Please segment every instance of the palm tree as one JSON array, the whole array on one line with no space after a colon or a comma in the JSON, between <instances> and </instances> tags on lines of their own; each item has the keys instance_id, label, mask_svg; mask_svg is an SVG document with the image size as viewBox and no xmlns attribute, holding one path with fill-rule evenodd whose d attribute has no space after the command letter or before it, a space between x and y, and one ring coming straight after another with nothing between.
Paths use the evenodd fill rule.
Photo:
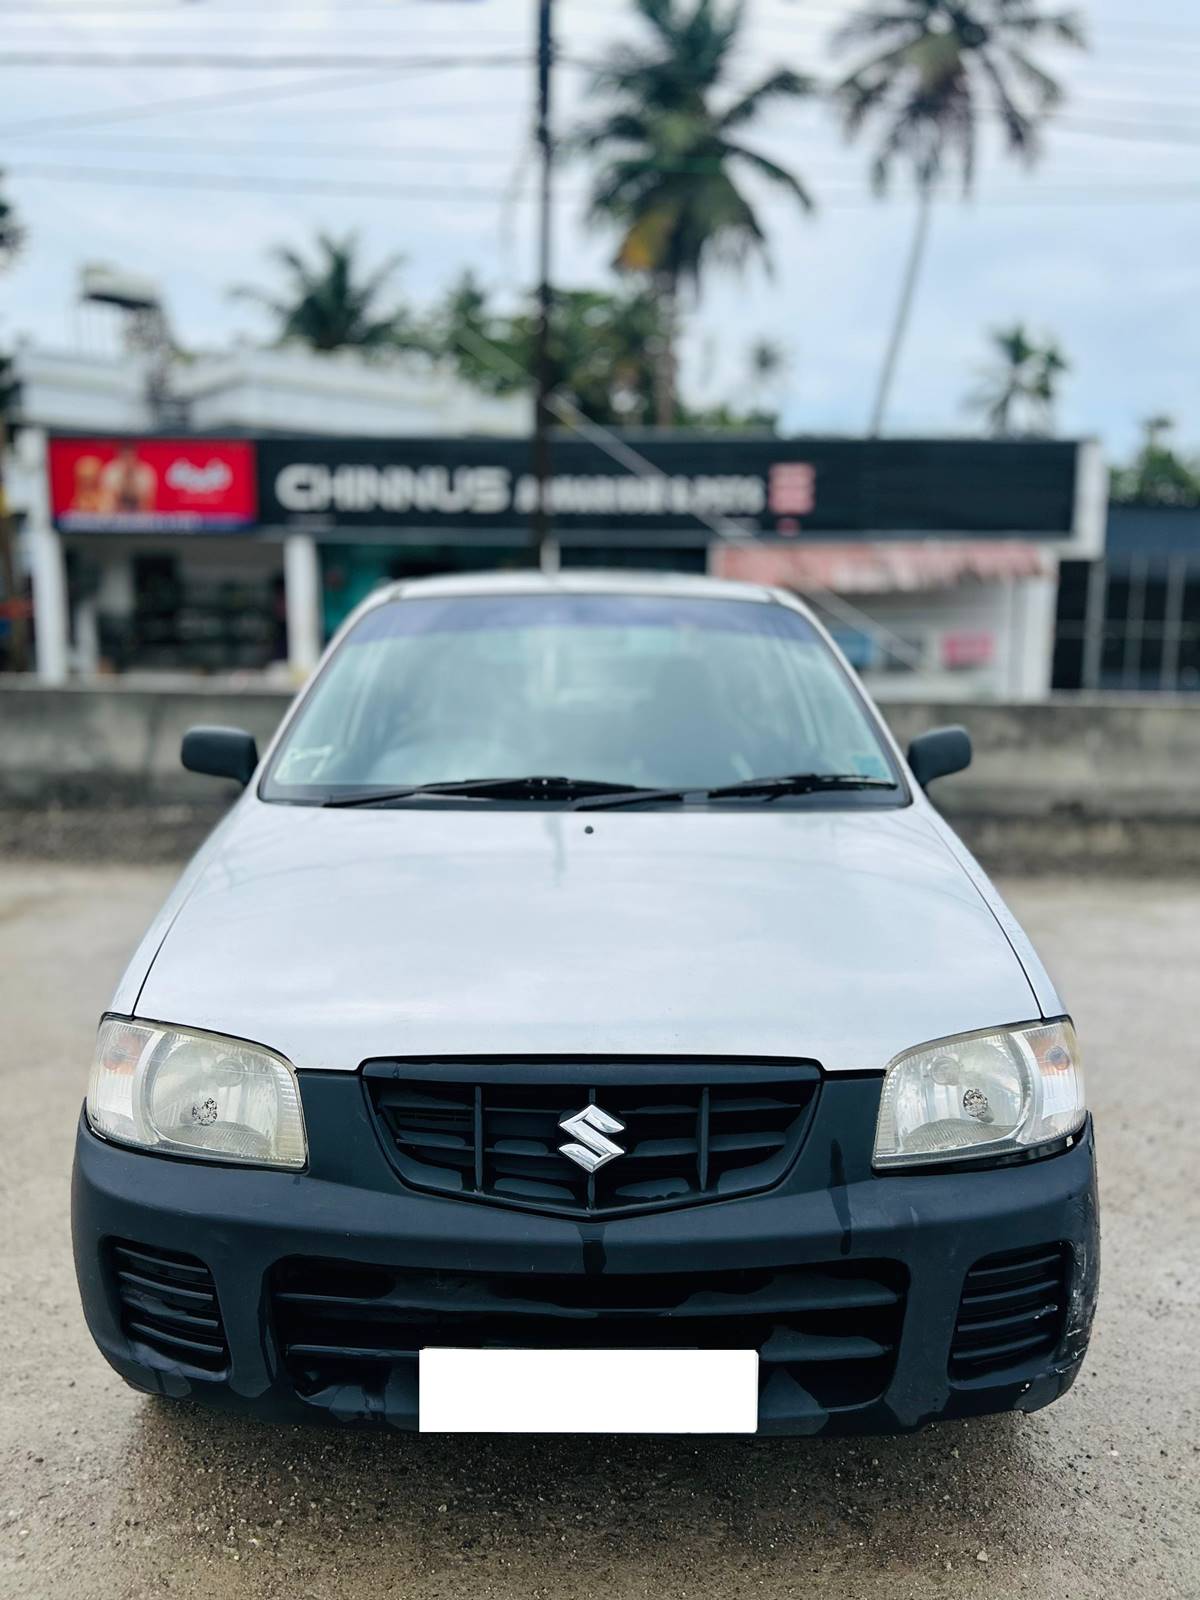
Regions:
<instances>
[{"instance_id":1,"label":"palm tree","mask_svg":"<svg viewBox=\"0 0 1200 1600\"><path fill-rule=\"evenodd\" d=\"M293 248L278 246L270 254L284 274L285 285L280 293L240 285L231 292L237 297L252 300L265 308L277 322L277 344L296 342L322 352L352 347L373 354L400 349L425 349L427 340L408 311L402 308L380 309L380 296L401 265L402 257L390 256L370 274L361 275L358 240L354 233L339 239L321 231L317 236L316 260L311 263Z\"/></svg>"},{"instance_id":2,"label":"palm tree","mask_svg":"<svg viewBox=\"0 0 1200 1600\"><path fill-rule=\"evenodd\" d=\"M766 396L781 383L789 364L788 352L777 342L767 338L758 338L751 343L747 355L747 362L751 386L762 398Z\"/></svg>"},{"instance_id":3,"label":"palm tree","mask_svg":"<svg viewBox=\"0 0 1200 1600\"><path fill-rule=\"evenodd\" d=\"M1010 328L994 330L990 337L997 358L994 366L967 400L968 408L981 412L993 437L1052 434L1059 381L1070 367L1055 340L1038 344L1019 323Z\"/></svg>"},{"instance_id":4,"label":"palm tree","mask_svg":"<svg viewBox=\"0 0 1200 1600\"><path fill-rule=\"evenodd\" d=\"M1133 461L1128 467L1114 469L1112 477L1112 496L1119 503L1180 506L1200 505L1200 458L1189 459L1178 454L1170 441L1175 424L1170 414L1156 413L1142 420L1143 443Z\"/></svg>"},{"instance_id":5,"label":"palm tree","mask_svg":"<svg viewBox=\"0 0 1200 1600\"><path fill-rule=\"evenodd\" d=\"M609 426L648 425L654 421L654 358L663 338L657 301L642 288L617 292L562 289L556 292L550 346L551 390L571 400L590 420ZM460 377L489 393L509 394L530 386L536 351L537 307L507 316L493 313L485 290L469 271L448 292L432 319L435 350L452 361Z\"/></svg>"},{"instance_id":6,"label":"palm tree","mask_svg":"<svg viewBox=\"0 0 1200 1600\"><path fill-rule=\"evenodd\" d=\"M812 92L813 81L785 68L773 71L749 89L717 103L744 22L741 0L723 8L716 0L635 0L636 10L652 34L647 44L617 46L594 76L591 92L608 100L608 110L575 132L573 148L604 158L592 186L589 213L593 221L618 227L620 234L614 265L618 271L645 275L658 304L663 335L656 362L655 416L661 426L676 420L678 304L682 286L697 287L709 261L740 265L755 251L766 258L765 230L757 213L737 182L741 172L752 173L787 192L806 211L813 206L807 190L793 173L740 141L742 132L770 102L802 98Z\"/></svg>"},{"instance_id":7,"label":"palm tree","mask_svg":"<svg viewBox=\"0 0 1200 1600\"><path fill-rule=\"evenodd\" d=\"M1040 129L1063 98L1059 84L1032 59L1026 47L1044 38L1083 47L1083 28L1075 12L1039 12L1034 0L885 0L854 15L832 38L835 48L871 43L872 52L833 90L850 139L870 124L881 131L871 169L876 191L883 192L898 161L909 167L918 192L916 223L870 421L872 436L882 428L927 241L932 202L936 188L954 165L958 168L964 194L970 193L974 177L980 119L986 113L998 116L1006 151L1032 166L1040 151Z\"/></svg>"},{"instance_id":8,"label":"palm tree","mask_svg":"<svg viewBox=\"0 0 1200 1600\"><path fill-rule=\"evenodd\" d=\"M0 354L0 581L3 585L3 597L9 608L9 666L16 671L22 671L27 667L28 647L28 629L18 590L15 553L16 533L13 516L8 508L5 491L5 456L12 425L12 416L19 399L19 390L8 359ZM13 264L24 243L24 231L10 202L0 191L0 271Z\"/></svg>"},{"instance_id":9,"label":"palm tree","mask_svg":"<svg viewBox=\"0 0 1200 1600\"><path fill-rule=\"evenodd\" d=\"M4 194L0 191L0 270L10 265L20 251L24 237L24 230L17 217L15 210ZM4 175L0 170L0 182Z\"/></svg>"}]
</instances>

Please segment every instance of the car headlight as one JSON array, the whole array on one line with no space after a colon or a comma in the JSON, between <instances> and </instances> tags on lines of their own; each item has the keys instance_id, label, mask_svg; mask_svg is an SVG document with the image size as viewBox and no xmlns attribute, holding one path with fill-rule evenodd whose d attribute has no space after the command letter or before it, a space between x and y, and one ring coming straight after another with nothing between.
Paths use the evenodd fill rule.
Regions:
<instances>
[{"instance_id":1,"label":"car headlight","mask_svg":"<svg viewBox=\"0 0 1200 1600\"><path fill-rule=\"evenodd\" d=\"M1072 1023L1064 1020L1031 1026L963 1035L929 1043L902 1054L889 1065L883 1085L873 1160L877 1167L913 1166L1018 1154L1066 1138L1082 1127L1086 1112L1079 1051Z\"/></svg>"},{"instance_id":2,"label":"car headlight","mask_svg":"<svg viewBox=\"0 0 1200 1600\"><path fill-rule=\"evenodd\" d=\"M158 1152L209 1160L298 1169L305 1165L307 1153L303 1115L294 1069L284 1058L255 1044L210 1033L111 1017L101 1022L87 1096L87 1116L92 1129L105 1138Z\"/></svg>"}]
</instances>

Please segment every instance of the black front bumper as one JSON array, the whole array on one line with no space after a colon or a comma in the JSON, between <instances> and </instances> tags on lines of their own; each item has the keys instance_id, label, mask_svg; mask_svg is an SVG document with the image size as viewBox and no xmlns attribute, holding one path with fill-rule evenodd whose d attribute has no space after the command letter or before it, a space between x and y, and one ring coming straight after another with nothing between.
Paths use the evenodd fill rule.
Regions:
<instances>
[{"instance_id":1,"label":"black front bumper","mask_svg":"<svg viewBox=\"0 0 1200 1600\"><path fill-rule=\"evenodd\" d=\"M74 1253L85 1313L95 1341L112 1366L135 1387L282 1420L367 1421L414 1429L418 1420L417 1350L423 1345L753 1346L761 1351L760 1433L889 1432L916 1429L932 1419L1046 1406L1070 1387L1088 1345L1100 1260L1091 1123L1069 1151L1005 1168L898 1176L872 1173L869 1152L880 1079L826 1080L803 1150L784 1183L767 1193L604 1221L583 1221L417 1193L404 1188L385 1157L358 1078L349 1074L300 1075L310 1139L310 1170L297 1176L143 1155L99 1140L80 1119L73 1184Z\"/></svg>"}]
</instances>

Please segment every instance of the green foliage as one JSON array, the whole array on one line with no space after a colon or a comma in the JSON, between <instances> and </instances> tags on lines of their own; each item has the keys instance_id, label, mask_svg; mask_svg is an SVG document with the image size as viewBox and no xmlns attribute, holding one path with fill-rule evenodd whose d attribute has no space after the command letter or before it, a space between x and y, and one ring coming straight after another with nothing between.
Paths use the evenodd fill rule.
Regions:
<instances>
[{"instance_id":1,"label":"green foliage","mask_svg":"<svg viewBox=\"0 0 1200 1600\"><path fill-rule=\"evenodd\" d=\"M20 393L13 364L9 357L0 352L0 446L9 441L15 429L14 417L19 405ZM12 205L0 190L0 270L10 266L18 255L24 243L24 230Z\"/></svg>"},{"instance_id":2,"label":"green foliage","mask_svg":"<svg viewBox=\"0 0 1200 1600\"><path fill-rule=\"evenodd\" d=\"M647 427L656 421L655 365L666 337L660 302L650 290L640 287L613 292L591 289L564 290L555 295L551 327L550 350L553 389L573 402L589 419L610 427ZM530 389L535 347L536 309L532 306L509 316L493 313L485 291L469 272L450 291L431 319L432 348L450 360L463 380L490 394L506 394ZM726 404L709 410L694 410L676 398L673 421L680 427L763 429L774 427L774 414L760 410L742 415ZM752 351L750 367L764 377ZM771 377L779 369L769 363Z\"/></svg>"},{"instance_id":3,"label":"green foliage","mask_svg":"<svg viewBox=\"0 0 1200 1600\"><path fill-rule=\"evenodd\" d=\"M795 175L740 142L739 134L771 101L800 98L812 93L812 80L779 68L719 107L711 98L728 73L744 18L739 6L720 11L711 0L698 0L689 11L681 0L636 0L636 7L653 34L648 46L619 45L593 79L593 93L611 102L607 113L578 129L573 141L577 150L604 158L592 188L591 213L597 222L614 224L621 234L614 265L618 270L663 275L675 282L697 281L708 256L739 264L751 251L765 252L765 232L755 210L737 185L738 168L753 172L790 193L807 210L813 202Z\"/></svg>"},{"instance_id":4,"label":"green foliage","mask_svg":"<svg viewBox=\"0 0 1200 1600\"><path fill-rule=\"evenodd\" d=\"M754 408L746 412L740 412L725 402L716 405L697 409L681 404L679 426L707 433L746 433L775 435L778 427L778 416L773 410Z\"/></svg>"},{"instance_id":5,"label":"green foliage","mask_svg":"<svg viewBox=\"0 0 1200 1600\"><path fill-rule=\"evenodd\" d=\"M296 250L281 246L270 252L282 275L284 285L278 293L241 285L231 293L263 306L276 322L276 344L300 343L322 353L350 347L378 356L403 350L426 350L428 336L407 308L393 304L390 309L382 306L383 293L403 262L400 256L391 256L370 273L363 272L357 238L354 233L338 239L323 231L317 235L315 258L310 262Z\"/></svg>"},{"instance_id":6,"label":"green foliage","mask_svg":"<svg viewBox=\"0 0 1200 1600\"><path fill-rule=\"evenodd\" d=\"M993 330L989 337L996 358L966 402L968 408L981 414L991 436L999 438L1053 435L1054 413L1060 380L1071 368L1054 339L1037 342L1019 322L1010 328Z\"/></svg>"},{"instance_id":7,"label":"green foliage","mask_svg":"<svg viewBox=\"0 0 1200 1600\"><path fill-rule=\"evenodd\" d=\"M1176 452L1166 440L1175 425L1170 417L1158 414L1143 421L1143 444L1128 466L1114 468L1111 479L1111 497L1117 503L1192 507L1200 505L1200 457L1185 458Z\"/></svg>"},{"instance_id":8,"label":"green foliage","mask_svg":"<svg viewBox=\"0 0 1200 1600\"><path fill-rule=\"evenodd\" d=\"M0 444L10 442L16 430L16 415L19 409L21 393L13 362L9 357L0 352Z\"/></svg>"},{"instance_id":9,"label":"green foliage","mask_svg":"<svg viewBox=\"0 0 1200 1600\"><path fill-rule=\"evenodd\" d=\"M482 392L494 395L510 394L530 387L531 346L524 337L518 342L514 330L514 319L497 316L489 307L486 291L468 269L449 291L431 318L429 331L431 351L448 359L463 380Z\"/></svg>"},{"instance_id":10,"label":"green foliage","mask_svg":"<svg viewBox=\"0 0 1200 1600\"><path fill-rule=\"evenodd\" d=\"M653 297L641 289L633 291L565 290L554 296L550 343L552 388L572 401L592 420L608 425L636 425L650 421L653 408L653 361L663 337L659 308ZM484 291L469 272L454 287L433 319L438 348L454 361L461 377L490 393L508 393L529 387L535 354L536 310L533 306L508 317L492 314Z\"/></svg>"},{"instance_id":11,"label":"green foliage","mask_svg":"<svg viewBox=\"0 0 1200 1600\"><path fill-rule=\"evenodd\" d=\"M789 194L802 209L812 209L811 196L795 174L742 142L742 133L770 103L800 99L814 92L811 80L789 69L775 69L746 90L722 97L745 18L740 3L722 7L715 0L635 0L636 9L651 35L647 43L615 47L593 78L592 94L608 103L603 114L576 130L571 148L600 162L592 185L589 213L594 222L617 230L616 270L646 276L660 304L664 339L657 363L656 420L669 421L675 407L674 343L677 292L681 284L698 285L709 262L741 265L752 253L766 258L766 234L761 218L738 181L749 172Z\"/></svg>"},{"instance_id":12,"label":"green foliage","mask_svg":"<svg viewBox=\"0 0 1200 1600\"><path fill-rule=\"evenodd\" d=\"M11 203L0 190L0 271L11 265L23 246L24 240L24 230ZM3 172L0 170L0 183L3 179Z\"/></svg>"},{"instance_id":13,"label":"green foliage","mask_svg":"<svg viewBox=\"0 0 1200 1600\"><path fill-rule=\"evenodd\" d=\"M897 160L910 166L919 188L932 189L952 162L958 166L964 191L970 190L974 175L980 122L986 111L998 116L1007 150L1030 165L1038 156L1041 125L1063 99L1060 85L1029 54L1028 46L1044 39L1084 47L1082 24L1076 13L1039 11L1033 0L888 0L855 13L833 38L837 47L868 46L871 53L833 90L850 139L870 125L880 128L871 172L877 189L885 189Z\"/></svg>"}]
</instances>

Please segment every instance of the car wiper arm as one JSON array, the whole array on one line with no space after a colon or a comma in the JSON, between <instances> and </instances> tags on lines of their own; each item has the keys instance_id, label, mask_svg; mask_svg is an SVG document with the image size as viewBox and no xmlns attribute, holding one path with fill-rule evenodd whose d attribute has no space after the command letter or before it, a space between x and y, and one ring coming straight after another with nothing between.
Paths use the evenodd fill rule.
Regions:
<instances>
[{"instance_id":1,"label":"car wiper arm","mask_svg":"<svg viewBox=\"0 0 1200 1600\"><path fill-rule=\"evenodd\" d=\"M898 786L892 781L851 774L801 773L752 779L729 785L713 787L637 788L580 799L571 809L578 810L610 809L654 802L687 802L761 795L773 800L781 795L868 789L894 789Z\"/></svg>"},{"instance_id":2,"label":"car wiper arm","mask_svg":"<svg viewBox=\"0 0 1200 1600\"><path fill-rule=\"evenodd\" d=\"M682 802L692 796L701 797L707 792L703 789L671 788L658 789L646 787L621 787L610 793L600 793L582 798L573 805L572 810L581 811L616 808L659 801Z\"/></svg>"},{"instance_id":3,"label":"car wiper arm","mask_svg":"<svg viewBox=\"0 0 1200 1600\"><path fill-rule=\"evenodd\" d=\"M742 796L763 795L771 799L786 795L793 794L881 789L895 791L898 787L894 780L877 778L851 773L843 774L808 772L748 779L734 784L711 788L702 792L709 799L736 798Z\"/></svg>"},{"instance_id":4,"label":"car wiper arm","mask_svg":"<svg viewBox=\"0 0 1200 1600\"><path fill-rule=\"evenodd\" d=\"M573 810L616 808L648 803L731 798L760 795L773 799L781 795L864 789L896 789L895 782L852 774L802 773L750 779L726 786L661 788L630 786L612 782L556 776L485 778L437 782L392 789L359 790L325 799L322 805L331 808L381 807L413 798L466 796L482 799L534 801L574 801Z\"/></svg>"},{"instance_id":5,"label":"car wiper arm","mask_svg":"<svg viewBox=\"0 0 1200 1600\"><path fill-rule=\"evenodd\" d=\"M628 793L628 786L619 783L559 776L534 776L471 779L428 783L395 789L360 790L328 798L321 803L327 808L348 808L386 805L424 796L439 797L470 796L482 799L514 799L526 801L549 801Z\"/></svg>"}]
</instances>

